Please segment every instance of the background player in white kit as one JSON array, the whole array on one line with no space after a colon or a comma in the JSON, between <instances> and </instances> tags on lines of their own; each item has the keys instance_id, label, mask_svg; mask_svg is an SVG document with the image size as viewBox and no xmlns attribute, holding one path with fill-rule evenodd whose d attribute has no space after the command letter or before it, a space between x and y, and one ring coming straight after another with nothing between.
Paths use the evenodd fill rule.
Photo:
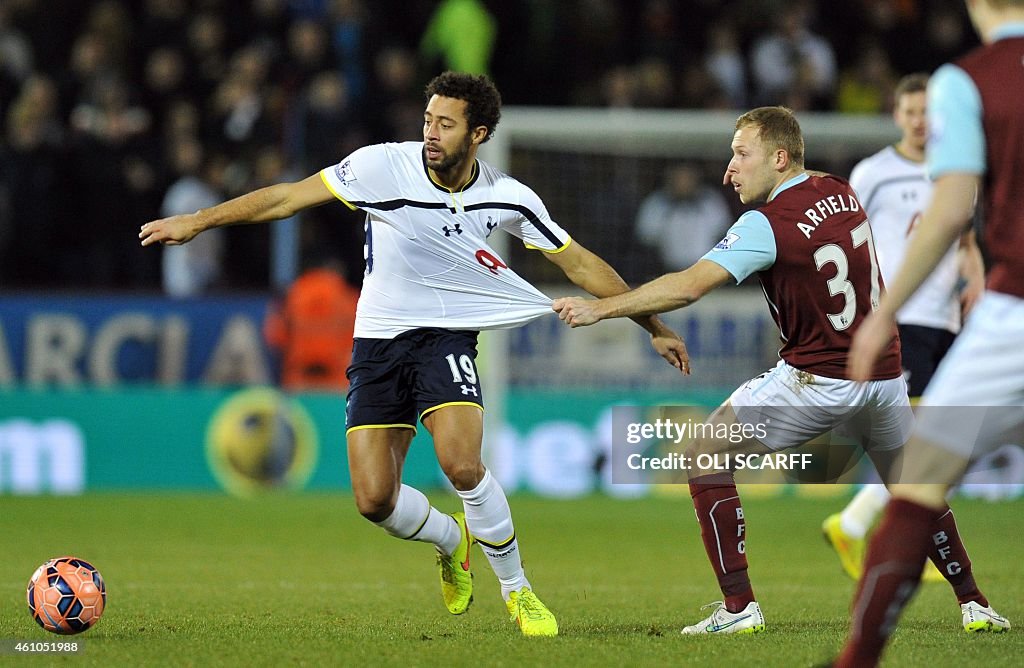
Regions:
<instances>
[{"instance_id":1,"label":"background player in white kit","mask_svg":"<svg viewBox=\"0 0 1024 668\"><path fill-rule=\"evenodd\" d=\"M925 149L927 140L926 93L929 75L918 73L903 77L895 86L893 118L901 133L900 140L858 163L851 172L850 184L856 191L870 221L880 270L886 283L893 280L905 253L914 228L931 198L932 184L925 171ZM936 270L896 315L900 337L902 365L912 403L916 403L960 329L962 321L982 293L984 281L983 263L973 230L967 230L943 257ZM843 510L826 518L822 526L823 533L836 551L845 572L856 581L861 577L866 543L865 536L891 496L883 484L870 484L863 487ZM943 577L929 561L923 578L929 581L944 581Z\"/></svg>"},{"instance_id":2,"label":"background player in white kit","mask_svg":"<svg viewBox=\"0 0 1024 668\"><path fill-rule=\"evenodd\" d=\"M478 146L491 137L500 117L500 95L487 77L447 72L428 83L422 141L368 146L301 182L273 185L193 214L157 220L141 226L142 245L185 243L204 230L234 223L268 222L338 198L350 207L367 211L366 275L358 305L347 408L347 444L353 489L359 512L393 536L436 545L444 600L451 614L465 613L473 597L468 553L473 542L480 544L499 580L508 611L524 635L549 636L558 634L555 617L534 593L524 573L508 503L502 488L481 462L483 396L475 363L477 332L483 329L513 327L550 312L551 300L514 273L486 240L496 228L520 237L528 247L539 249L576 285L597 297L623 293L629 288L609 265L574 241L550 218L541 200L527 187L476 158ZM465 513L442 514L419 491L401 483L402 467L419 419L432 435L440 466L462 499ZM654 317L636 319L650 332L655 350L686 374L689 359L681 339Z\"/></svg>"}]
</instances>

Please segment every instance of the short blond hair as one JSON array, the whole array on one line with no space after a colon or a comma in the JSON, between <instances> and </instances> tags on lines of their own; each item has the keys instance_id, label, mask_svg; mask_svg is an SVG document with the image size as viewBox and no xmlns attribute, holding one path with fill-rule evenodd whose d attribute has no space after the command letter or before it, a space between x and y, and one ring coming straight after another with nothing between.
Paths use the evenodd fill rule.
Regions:
<instances>
[{"instance_id":1,"label":"short blond hair","mask_svg":"<svg viewBox=\"0 0 1024 668\"><path fill-rule=\"evenodd\" d=\"M746 127L758 127L758 138L766 148L773 151L779 149L786 150L794 167L802 168L804 164L804 142L800 126L792 110L782 106L758 107L745 113L737 119L735 129L739 130Z\"/></svg>"}]
</instances>

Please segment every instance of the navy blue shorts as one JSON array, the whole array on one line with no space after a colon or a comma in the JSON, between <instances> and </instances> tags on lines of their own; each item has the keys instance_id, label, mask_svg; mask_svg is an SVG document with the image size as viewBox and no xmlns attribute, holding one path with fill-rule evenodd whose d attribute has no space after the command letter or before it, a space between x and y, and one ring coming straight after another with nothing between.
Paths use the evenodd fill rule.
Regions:
<instances>
[{"instance_id":1,"label":"navy blue shorts","mask_svg":"<svg viewBox=\"0 0 1024 668\"><path fill-rule=\"evenodd\" d=\"M913 398L921 397L942 359L946 355L956 336L948 330L916 325L898 325L901 344L902 366L908 385L909 396Z\"/></svg>"},{"instance_id":2,"label":"navy blue shorts","mask_svg":"<svg viewBox=\"0 0 1024 668\"><path fill-rule=\"evenodd\" d=\"M423 328L405 332L393 339L355 338L351 362L347 370L350 385L347 397L346 418L347 431L360 428L406 427L416 429L416 422L432 411L447 405L476 405L483 409L483 399L479 375L476 366L478 332L449 330L437 328Z\"/></svg>"}]
</instances>

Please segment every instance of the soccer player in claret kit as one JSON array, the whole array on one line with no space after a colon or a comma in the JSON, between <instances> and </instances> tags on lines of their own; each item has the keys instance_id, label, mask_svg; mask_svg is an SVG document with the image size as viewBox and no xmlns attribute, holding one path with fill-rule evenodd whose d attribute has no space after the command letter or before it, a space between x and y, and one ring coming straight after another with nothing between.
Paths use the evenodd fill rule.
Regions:
<instances>
[{"instance_id":1,"label":"soccer player in claret kit","mask_svg":"<svg viewBox=\"0 0 1024 668\"><path fill-rule=\"evenodd\" d=\"M604 299L560 298L552 306L569 326L589 325L606 318L660 313L689 305L719 286L757 274L782 337L781 360L774 369L743 384L708 419L716 426L758 425L765 436L735 443L699 437L692 443L690 461L698 461L697 455L732 451L775 452L796 447L841 425L860 442L884 478L900 454L914 421L901 369L898 337L891 336L866 384L848 380L846 368L852 333L877 304L883 288L868 220L852 188L842 178L804 170L804 144L799 124L789 108L763 107L744 113L737 121L732 146L733 155L724 177L744 203L765 202L742 215L719 244L688 269L661 277L627 293ZM706 551L725 599L707 618L682 630L684 634L758 633L766 627L747 572L746 523L732 472L689 471L689 485ZM930 554L936 560L954 559L967 566L956 594L985 600L975 585L951 511L935 520L936 531L945 531L950 541Z\"/></svg>"},{"instance_id":2,"label":"soccer player in claret kit","mask_svg":"<svg viewBox=\"0 0 1024 668\"><path fill-rule=\"evenodd\" d=\"M224 225L273 221L338 198L351 208L366 211L366 272L357 311L346 415L349 464L356 503L361 514L395 537L436 545L443 599L451 614L464 614L472 599L472 578L469 568L470 546L479 544L497 576L510 617L527 636L553 636L559 632L555 617L535 594L525 575L508 502L502 488L481 461L483 394L475 362L479 330L514 327L550 312L551 300L514 273L487 240L496 229L513 234L558 266L573 283L595 296L610 296L629 288L609 265L574 241L552 219L534 191L476 158L477 148L491 137L500 118L500 95L487 77L447 72L433 79L427 86L422 141L367 146L303 181L270 186L196 213L148 222L139 233L143 245L185 243L204 230ZM423 493L401 482L402 467L419 420L432 435L439 464L463 501L464 511L448 515L433 508ZM655 317L636 319L650 333L653 347L680 371L688 374L688 357L682 340Z\"/></svg>"},{"instance_id":3,"label":"soccer player in claret kit","mask_svg":"<svg viewBox=\"0 0 1024 668\"><path fill-rule=\"evenodd\" d=\"M901 132L900 140L859 162L851 172L850 181L870 221L880 270L886 284L895 276L922 211L931 199L932 183L927 176L924 163L927 136L926 95L928 74L912 74L901 78L894 90L894 119ZM896 318L900 336L902 365L912 404L916 404L960 329L962 321L980 296L984 281L982 257L972 229L968 229L946 253L937 269L912 299L901 308ZM862 487L842 511L826 518L822 527L824 535L837 552L844 570L855 580L859 580L862 572L867 532L889 501L889 494L883 484L870 484ZM943 575L929 561L923 576L926 581L944 581Z\"/></svg>"},{"instance_id":4,"label":"soccer player in claret kit","mask_svg":"<svg viewBox=\"0 0 1024 668\"><path fill-rule=\"evenodd\" d=\"M929 138L927 160L929 175L935 179L933 198L925 212L889 293L856 335L851 352L850 376L858 380L873 375L878 351L885 348L895 314L934 269L945 251L970 221L977 200L982 216L982 236L989 260L986 290L925 392L918 424L906 448L902 481L892 488L893 496L869 546L862 581L855 600L850 636L837 665L845 667L875 666L902 610L916 589L923 560L933 544L944 538L933 531L934 520L944 512L944 499L951 485L959 481L972 460L1007 442L1020 442L1024 432L1024 250L1024 68L1024 0L967 0L968 13L984 45L954 63L941 66L932 77L928 92ZM987 608L972 612L978 630L1006 631L1010 622Z\"/></svg>"}]
</instances>

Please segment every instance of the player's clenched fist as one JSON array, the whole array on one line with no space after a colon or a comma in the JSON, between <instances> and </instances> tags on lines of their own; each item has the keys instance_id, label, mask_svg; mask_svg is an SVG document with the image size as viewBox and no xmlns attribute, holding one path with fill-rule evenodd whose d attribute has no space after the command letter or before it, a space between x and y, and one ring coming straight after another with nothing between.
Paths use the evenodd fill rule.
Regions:
<instances>
[{"instance_id":1,"label":"player's clenched fist","mask_svg":"<svg viewBox=\"0 0 1024 668\"><path fill-rule=\"evenodd\" d=\"M596 311L597 300L589 300L578 297L556 298L552 304L553 310L558 313L560 319L571 327L587 326L598 322L601 318Z\"/></svg>"},{"instance_id":2,"label":"player's clenched fist","mask_svg":"<svg viewBox=\"0 0 1024 668\"><path fill-rule=\"evenodd\" d=\"M169 217L144 224L140 229L139 237L143 247L156 243L161 243L167 245L179 245L188 242L204 229L198 214L188 214Z\"/></svg>"}]
</instances>

